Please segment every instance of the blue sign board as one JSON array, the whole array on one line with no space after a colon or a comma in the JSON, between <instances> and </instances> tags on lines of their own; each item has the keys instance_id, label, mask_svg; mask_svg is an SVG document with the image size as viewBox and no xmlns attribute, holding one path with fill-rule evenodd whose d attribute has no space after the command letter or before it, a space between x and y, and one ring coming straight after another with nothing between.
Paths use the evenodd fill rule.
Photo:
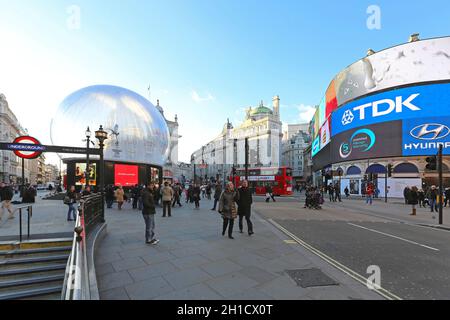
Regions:
<instances>
[{"instance_id":1,"label":"blue sign board","mask_svg":"<svg viewBox=\"0 0 450 320\"><path fill-rule=\"evenodd\" d=\"M312 143L312 157L313 157L321 150L320 147L320 136L318 136Z\"/></svg>"},{"instance_id":2,"label":"blue sign board","mask_svg":"<svg viewBox=\"0 0 450 320\"><path fill-rule=\"evenodd\" d=\"M429 117L414 119L409 119L403 120L402 129L403 132L402 137L402 156L423 156L436 155L439 149L439 145L443 145L443 155L450 155L450 116L448 117Z\"/></svg>"},{"instance_id":3,"label":"blue sign board","mask_svg":"<svg viewBox=\"0 0 450 320\"><path fill-rule=\"evenodd\" d=\"M402 88L377 94L351 102L341 107L332 113L332 123L331 136L334 136L342 132L352 129L372 124L392 121L397 120L424 118L431 115L440 117L445 116L450 116L450 83L445 83L441 84L433 84Z\"/></svg>"}]
</instances>

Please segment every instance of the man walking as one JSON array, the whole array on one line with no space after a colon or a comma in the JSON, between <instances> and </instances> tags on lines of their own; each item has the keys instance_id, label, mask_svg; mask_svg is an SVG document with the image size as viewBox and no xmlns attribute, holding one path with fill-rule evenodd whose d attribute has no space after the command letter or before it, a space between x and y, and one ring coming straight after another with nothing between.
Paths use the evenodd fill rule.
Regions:
<instances>
[{"instance_id":1,"label":"man walking","mask_svg":"<svg viewBox=\"0 0 450 320\"><path fill-rule=\"evenodd\" d=\"M142 195L143 207L142 213L145 223L145 235L146 243L156 245L160 241L155 238L155 234L154 230L155 226L155 213L156 215L154 192L155 192L153 183L150 183L144 190Z\"/></svg>"},{"instance_id":2,"label":"man walking","mask_svg":"<svg viewBox=\"0 0 450 320\"><path fill-rule=\"evenodd\" d=\"M275 197L274 199L273 190L269 183L266 187L266 202L269 202L271 197L272 200L274 201L272 202L276 202Z\"/></svg>"},{"instance_id":3,"label":"man walking","mask_svg":"<svg viewBox=\"0 0 450 320\"><path fill-rule=\"evenodd\" d=\"M435 212L434 211L438 212L438 201L437 203L438 193L435 185L432 185L430 190L428 191L427 198L428 198L431 209L431 212Z\"/></svg>"},{"instance_id":4,"label":"man walking","mask_svg":"<svg viewBox=\"0 0 450 320\"><path fill-rule=\"evenodd\" d=\"M367 185L366 192L366 204L368 204L372 205L374 190L374 188L371 182Z\"/></svg>"},{"instance_id":5,"label":"man walking","mask_svg":"<svg viewBox=\"0 0 450 320\"><path fill-rule=\"evenodd\" d=\"M164 184L164 186L161 191L162 196L163 208L163 217L166 217L167 210L168 212L168 216L171 217L171 210L172 200L174 196L174 192L172 188L170 187L168 182L166 181Z\"/></svg>"},{"instance_id":6,"label":"man walking","mask_svg":"<svg viewBox=\"0 0 450 320\"><path fill-rule=\"evenodd\" d=\"M178 182L174 187L173 190L174 194L174 198L172 206L173 208L177 204L180 206L178 207L182 207L180 200L181 195L182 193L181 186Z\"/></svg>"},{"instance_id":7,"label":"man walking","mask_svg":"<svg viewBox=\"0 0 450 320\"><path fill-rule=\"evenodd\" d=\"M214 193L214 205L212 209L211 210L215 211L216 209L217 204L220 198L222 191L222 187L220 183L218 183L220 182L216 183Z\"/></svg>"},{"instance_id":8,"label":"man walking","mask_svg":"<svg viewBox=\"0 0 450 320\"><path fill-rule=\"evenodd\" d=\"M238 190L239 194L238 207L239 225L240 233L243 233L243 218L245 217L247 223L247 227L249 236L254 235L253 229L253 225L250 219L251 214L252 196L251 190L248 187L248 181L244 180L241 187Z\"/></svg>"},{"instance_id":9,"label":"man walking","mask_svg":"<svg viewBox=\"0 0 450 320\"><path fill-rule=\"evenodd\" d=\"M0 216L0 220L2 219L4 212L5 208L9 211L9 215L8 219L13 219L14 217L13 212L11 208L11 201L13 197L13 192L10 186L2 182L0 185L0 196L2 204Z\"/></svg>"}]
</instances>

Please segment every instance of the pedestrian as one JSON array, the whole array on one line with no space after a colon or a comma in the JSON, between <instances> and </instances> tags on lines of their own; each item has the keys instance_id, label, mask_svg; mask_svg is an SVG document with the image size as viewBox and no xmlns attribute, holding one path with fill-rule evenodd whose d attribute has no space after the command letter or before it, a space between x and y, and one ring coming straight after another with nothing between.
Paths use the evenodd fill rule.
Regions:
<instances>
[{"instance_id":1,"label":"pedestrian","mask_svg":"<svg viewBox=\"0 0 450 320\"><path fill-rule=\"evenodd\" d=\"M83 191L82 190L81 196L89 196L91 193L91 188L88 184Z\"/></svg>"},{"instance_id":2,"label":"pedestrian","mask_svg":"<svg viewBox=\"0 0 450 320\"><path fill-rule=\"evenodd\" d=\"M416 206L418 203L418 188L414 186L409 190L408 195L408 202L411 206L412 204L412 211L410 215L416 215Z\"/></svg>"},{"instance_id":3,"label":"pedestrian","mask_svg":"<svg viewBox=\"0 0 450 320\"><path fill-rule=\"evenodd\" d=\"M405 202L405 204L408 204L409 192L410 190L409 186L406 186L403 191L404 198Z\"/></svg>"},{"instance_id":4,"label":"pedestrian","mask_svg":"<svg viewBox=\"0 0 450 320\"><path fill-rule=\"evenodd\" d=\"M277 202L276 201L273 194L273 190L270 184L267 184L266 187L266 202L269 202L271 197L272 201L273 199L273 202Z\"/></svg>"},{"instance_id":5,"label":"pedestrian","mask_svg":"<svg viewBox=\"0 0 450 320\"><path fill-rule=\"evenodd\" d=\"M76 191L75 186L71 185L69 188L64 199L64 203L70 208L68 208L67 221L74 221L76 220L77 202L77 195Z\"/></svg>"},{"instance_id":6,"label":"pedestrian","mask_svg":"<svg viewBox=\"0 0 450 320\"><path fill-rule=\"evenodd\" d=\"M329 199L330 202L335 202L335 198L333 185L331 183L328 187Z\"/></svg>"},{"instance_id":7,"label":"pedestrian","mask_svg":"<svg viewBox=\"0 0 450 320\"><path fill-rule=\"evenodd\" d=\"M336 203L336 200L339 200L337 201L342 202L341 195L340 186L339 184L335 184L334 188L334 192L335 196L334 198Z\"/></svg>"},{"instance_id":8,"label":"pedestrian","mask_svg":"<svg viewBox=\"0 0 450 320\"><path fill-rule=\"evenodd\" d=\"M180 183L177 183L174 187L173 189L174 193L174 198L172 206L173 208L177 204L180 206L178 207L182 207L180 200L182 192L182 189Z\"/></svg>"},{"instance_id":9,"label":"pedestrian","mask_svg":"<svg viewBox=\"0 0 450 320\"><path fill-rule=\"evenodd\" d=\"M195 209L199 209L200 208L201 192L200 186L197 184L195 184L192 190L192 198L195 203Z\"/></svg>"},{"instance_id":10,"label":"pedestrian","mask_svg":"<svg viewBox=\"0 0 450 320\"><path fill-rule=\"evenodd\" d=\"M8 219L13 219L14 217L13 212L11 208L11 201L13 197L13 191L11 187L2 182L0 185L0 197L2 205L1 207L0 220L1 221L4 213L5 207L9 214Z\"/></svg>"},{"instance_id":11,"label":"pedestrian","mask_svg":"<svg viewBox=\"0 0 450 320\"><path fill-rule=\"evenodd\" d=\"M155 213L156 215L154 191L155 193L156 191L153 183L150 183L147 188L143 189L142 197L143 207L142 212L145 223L145 240L146 244L156 245L160 240L155 238Z\"/></svg>"},{"instance_id":12,"label":"pedestrian","mask_svg":"<svg viewBox=\"0 0 450 320\"><path fill-rule=\"evenodd\" d=\"M119 183L118 187L115 192L115 197L118 204L118 210L122 210L122 208L124 201L124 191L121 185Z\"/></svg>"},{"instance_id":13,"label":"pedestrian","mask_svg":"<svg viewBox=\"0 0 450 320\"><path fill-rule=\"evenodd\" d=\"M222 186L218 181L215 186L214 195L214 205L212 209L210 209L214 211L216 210L216 206L220 198L222 191Z\"/></svg>"},{"instance_id":14,"label":"pedestrian","mask_svg":"<svg viewBox=\"0 0 450 320\"><path fill-rule=\"evenodd\" d=\"M22 199L22 203L35 203L36 191L34 188L34 187L29 184L27 184L23 193Z\"/></svg>"},{"instance_id":15,"label":"pedestrian","mask_svg":"<svg viewBox=\"0 0 450 320\"><path fill-rule=\"evenodd\" d=\"M132 188L131 192L132 198L132 207L133 209L137 209L138 207L138 199L140 195L139 185L137 184Z\"/></svg>"},{"instance_id":16,"label":"pedestrian","mask_svg":"<svg viewBox=\"0 0 450 320\"><path fill-rule=\"evenodd\" d=\"M428 201L431 209L431 212L435 212L434 211L438 212L438 202L437 204L438 193L435 185L432 185L427 194Z\"/></svg>"},{"instance_id":17,"label":"pedestrian","mask_svg":"<svg viewBox=\"0 0 450 320\"><path fill-rule=\"evenodd\" d=\"M145 185L140 185L139 188L138 206L138 210L142 211L143 209L143 205L142 196L145 189L146 188Z\"/></svg>"},{"instance_id":18,"label":"pedestrian","mask_svg":"<svg viewBox=\"0 0 450 320\"><path fill-rule=\"evenodd\" d=\"M445 190L444 194L445 196L445 200L444 207L447 207L447 203L450 202L450 189L448 186Z\"/></svg>"},{"instance_id":19,"label":"pedestrian","mask_svg":"<svg viewBox=\"0 0 450 320\"><path fill-rule=\"evenodd\" d=\"M112 208L113 203L115 198L114 189L112 185L108 185L106 188L105 193L105 199L107 206L107 208Z\"/></svg>"},{"instance_id":20,"label":"pedestrian","mask_svg":"<svg viewBox=\"0 0 450 320\"><path fill-rule=\"evenodd\" d=\"M166 217L166 213L168 213L168 216L171 217L171 211L172 201L174 196L174 192L172 188L170 186L168 181L165 181L164 184L163 188L161 190L162 195L163 211L163 216L161 217Z\"/></svg>"},{"instance_id":21,"label":"pedestrian","mask_svg":"<svg viewBox=\"0 0 450 320\"><path fill-rule=\"evenodd\" d=\"M418 197L418 201L419 207L425 207L425 194L423 190L421 189L417 191Z\"/></svg>"},{"instance_id":22,"label":"pedestrian","mask_svg":"<svg viewBox=\"0 0 450 320\"><path fill-rule=\"evenodd\" d=\"M239 200L239 193L234 190L234 186L232 182L228 182L226 186L225 191L223 191L220 197L219 202L219 208L218 212L222 215L223 219L223 228L222 235L224 236L228 227L228 236L230 239L234 239L232 235L233 230L234 222L237 216L237 208L236 204Z\"/></svg>"},{"instance_id":23,"label":"pedestrian","mask_svg":"<svg viewBox=\"0 0 450 320\"><path fill-rule=\"evenodd\" d=\"M252 195L251 191L248 187L248 181L243 179L242 186L238 190L239 198L237 203L238 205L239 227L240 233L243 233L243 218L245 217L247 224L247 228L249 236L254 235L253 229L253 225L250 219L251 215Z\"/></svg>"},{"instance_id":24,"label":"pedestrian","mask_svg":"<svg viewBox=\"0 0 450 320\"><path fill-rule=\"evenodd\" d=\"M372 184L373 183L368 183L366 189L366 204L370 203L371 206L373 201L374 188Z\"/></svg>"},{"instance_id":25,"label":"pedestrian","mask_svg":"<svg viewBox=\"0 0 450 320\"><path fill-rule=\"evenodd\" d=\"M346 185L346 189L345 187L344 191L346 198L348 198L350 194L349 191L349 189Z\"/></svg>"}]
</instances>

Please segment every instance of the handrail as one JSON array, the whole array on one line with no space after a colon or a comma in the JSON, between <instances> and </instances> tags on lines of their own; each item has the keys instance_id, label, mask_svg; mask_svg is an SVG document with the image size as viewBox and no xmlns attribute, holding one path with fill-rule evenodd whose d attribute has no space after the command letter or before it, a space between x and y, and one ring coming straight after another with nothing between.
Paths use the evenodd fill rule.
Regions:
<instances>
[{"instance_id":1,"label":"handrail","mask_svg":"<svg viewBox=\"0 0 450 320\"><path fill-rule=\"evenodd\" d=\"M62 295L62 300L89 300L91 296L90 291L89 274L86 244L87 238L92 228L97 224L103 222L103 198L101 194L94 194L88 196L82 197L78 209L78 213L75 226L72 246L72 250L67 263Z\"/></svg>"},{"instance_id":2,"label":"handrail","mask_svg":"<svg viewBox=\"0 0 450 320\"><path fill-rule=\"evenodd\" d=\"M22 209L27 209L27 218L28 216L27 223L27 239L31 238L30 237L30 225L32 214L32 210L33 206L30 204L26 205L22 205L15 208L12 214L13 216L18 210L19 212L19 241L22 242L23 235L22 228Z\"/></svg>"}]
</instances>

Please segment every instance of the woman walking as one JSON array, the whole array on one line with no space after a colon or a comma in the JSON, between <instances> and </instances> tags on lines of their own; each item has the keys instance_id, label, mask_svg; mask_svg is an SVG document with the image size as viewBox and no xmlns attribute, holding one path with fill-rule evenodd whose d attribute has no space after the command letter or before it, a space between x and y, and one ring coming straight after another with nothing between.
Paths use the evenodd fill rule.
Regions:
<instances>
[{"instance_id":1,"label":"woman walking","mask_svg":"<svg viewBox=\"0 0 450 320\"><path fill-rule=\"evenodd\" d=\"M228 238L233 239L232 235L234 223L234 219L236 219L237 215L237 205L236 205L239 200L239 193L234 190L234 186L232 182L229 182L226 187L224 193L223 191L221 195L219 201L219 208L218 212L222 215L223 219L223 230L222 235L224 236L228 227Z\"/></svg>"},{"instance_id":2,"label":"woman walking","mask_svg":"<svg viewBox=\"0 0 450 320\"><path fill-rule=\"evenodd\" d=\"M67 192L66 197L64 201L69 207L67 217L67 221L74 221L76 220L77 200L77 194L75 188L75 186L70 186L69 190Z\"/></svg>"},{"instance_id":3,"label":"woman walking","mask_svg":"<svg viewBox=\"0 0 450 320\"><path fill-rule=\"evenodd\" d=\"M121 185L119 185L117 190L115 192L115 197L118 204L118 209L121 210L122 210L122 206L124 202L124 191Z\"/></svg>"}]
</instances>

